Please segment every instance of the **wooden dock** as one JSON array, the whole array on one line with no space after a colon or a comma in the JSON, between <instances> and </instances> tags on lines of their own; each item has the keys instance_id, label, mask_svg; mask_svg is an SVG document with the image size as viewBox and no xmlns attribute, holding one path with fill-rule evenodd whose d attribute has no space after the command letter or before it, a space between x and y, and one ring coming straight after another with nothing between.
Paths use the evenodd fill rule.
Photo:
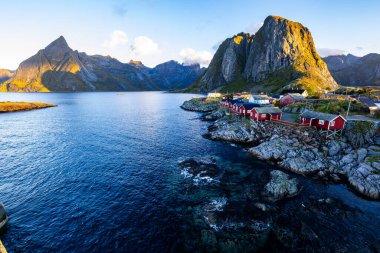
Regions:
<instances>
[{"instance_id":1,"label":"wooden dock","mask_svg":"<svg viewBox=\"0 0 380 253\"><path fill-rule=\"evenodd\" d=\"M1 241L0 239L0 253L7 253L7 251Z\"/></svg>"}]
</instances>

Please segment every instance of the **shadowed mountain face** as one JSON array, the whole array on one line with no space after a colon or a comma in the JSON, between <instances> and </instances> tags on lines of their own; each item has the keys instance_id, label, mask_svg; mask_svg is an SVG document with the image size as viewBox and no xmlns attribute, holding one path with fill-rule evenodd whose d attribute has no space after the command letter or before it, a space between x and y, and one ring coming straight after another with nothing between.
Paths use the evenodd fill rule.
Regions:
<instances>
[{"instance_id":1,"label":"shadowed mountain face","mask_svg":"<svg viewBox=\"0 0 380 253\"><path fill-rule=\"evenodd\" d=\"M108 56L104 56L96 55L92 56L72 50L68 45L65 39L61 36L46 47L33 56L21 63L14 75L0 86L0 91L29 92L70 91L129 91L152 90L163 90L181 87L193 82L199 75L199 66L184 66L174 62L169 63L175 67L175 71L164 71L158 72L146 67L140 62L140 66L134 62L126 64ZM193 74L187 75L182 74L188 70ZM192 72L188 69L190 68L195 70Z\"/></svg>"},{"instance_id":2,"label":"shadowed mountain face","mask_svg":"<svg viewBox=\"0 0 380 253\"><path fill-rule=\"evenodd\" d=\"M145 68L144 73L152 79L156 83L160 85L164 89L182 89L187 87L193 83L205 70L205 68L200 68L200 64L188 65L182 65L175 61L170 61L157 65L154 69L149 69Z\"/></svg>"},{"instance_id":3,"label":"shadowed mountain face","mask_svg":"<svg viewBox=\"0 0 380 253\"><path fill-rule=\"evenodd\" d=\"M233 89L238 90L248 89L275 92L284 88L295 87L301 87L307 89L310 93L319 92L323 89L332 89L338 86L330 74L326 65L317 53L314 44L312 36L308 29L299 23L293 22L280 17L270 16L265 20L263 25L255 35L245 33L241 33L231 38L226 39L219 47L204 75L190 88L190 89L204 91L215 90L229 90Z\"/></svg>"},{"instance_id":4,"label":"shadowed mountain face","mask_svg":"<svg viewBox=\"0 0 380 253\"><path fill-rule=\"evenodd\" d=\"M332 75L338 84L346 86L380 86L380 54L369 54L362 57L359 57L349 54L345 55L329 56L324 58L324 62L325 61Z\"/></svg>"},{"instance_id":5,"label":"shadowed mountain face","mask_svg":"<svg viewBox=\"0 0 380 253\"><path fill-rule=\"evenodd\" d=\"M9 79L13 76L14 73L12 71L5 69L0 69L0 83L5 81Z\"/></svg>"}]
</instances>

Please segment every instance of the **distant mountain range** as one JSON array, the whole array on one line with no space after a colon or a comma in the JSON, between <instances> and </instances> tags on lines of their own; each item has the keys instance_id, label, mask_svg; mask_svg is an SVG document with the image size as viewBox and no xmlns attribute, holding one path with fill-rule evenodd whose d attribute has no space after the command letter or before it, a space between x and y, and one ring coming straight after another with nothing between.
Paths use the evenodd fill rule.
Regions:
<instances>
[{"instance_id":1,"label":"distant mountain range","mask_svg":"<svg viewBox=\"0 0 380 253\"><path fill-rule=\"evenodd\" d=\"M14 73L6 70L0 70L0 79L2 83L0 86L0 91L25 92L71 91L130 91L153 90L166 90L183 88L195 81L204 70L198 65L185 66L174 61L170 61L159 65L154 68L148 68L141 63L132 61L126 64L108 56L95 55L91 56L71 49L68 45L65 39L61 36L50 44L44 49L40 50L37 54L22 62Z\"/></svg>"},{"instance_id":2,"label":"distant mountain range","mask_svg":"<svg viewBox=\"0 0 380 253\"><path fill-rule=\"evenodd\" d=\"M241 33L225 40L219 47L212 60L206 72L190 87L186 90L201 91L208 91L212 90L231 91L249 90L256 91L278 92L285 88L305 88L310 94L322 92L324 89L331 90L339 86L332 77L325 63L318 54L315 48L312 36L309 30L301 24L276 16L269 16L265 20L263 25L256 34Z\"/></svg>"},{"instance_id":3,"label":"distant mountain range","mask_svg":"<svg viewBox=\"0 0 380 253\"><path fill-rule=\"evenodd\" d=\"M131 61L127 63L123 63L109 56L91 55L71 49L62 36L34 55L20 64L16 71L0 69L0 91L25 92L73 91L129 91L162 90L179 90L189 92L228 91L279 92L284 89L295 88L306 89L309 94L316 94L328 90L336 89L339 85L350 86L380 86L380 54L371 54L361 57L350 55L329 56L323 59L317 53L310 31L300 23L294 22L278 16L269 16L265 20L263 25L256 34L240 33L226 40L220 45L207 69L201 68L199 64L188 66L174 61L170 61L160 64L153 68L149 68L139 61Z\"/></svg>"},{"instance_id":4,"label":"distant mountain range","mask_svg":"<svg viewBox=\"0 0 380 253\"><path fill-rule=\"evenodd\" d=\"M338 84L345 86L380 86L380 54L376 54L372 53L362 57L358 57L351 54L345 55L329 56L324 58L324 62L325 61L332 75Z\"/></svg>"}]
</instances>

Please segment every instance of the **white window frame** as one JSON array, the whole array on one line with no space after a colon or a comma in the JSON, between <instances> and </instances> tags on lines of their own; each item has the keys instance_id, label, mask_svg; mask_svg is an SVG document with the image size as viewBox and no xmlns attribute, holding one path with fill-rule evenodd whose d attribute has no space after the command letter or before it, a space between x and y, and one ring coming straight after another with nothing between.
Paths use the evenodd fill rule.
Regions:
<instances>
[{"instance_id":1,"label":"white window frame","mask_svg":"<svg viewBox=\"0 0 380 253\"><path fill-rule=\"evenodd\" d=\"M266 117L266 114L261 114L261 117Z\"/></svg>"},{"instance_id":2,"label":"white window frame","mask_svg":"<svg viewBox=\"0 0 380 253\"><path fill-rule=\"evenodd\" d=\"M331 121L330 124L330 126L335 126L335 121Z\"/></svg>"},{"instance_id":3,"label":"white window frame","mask_svg":"<svg viewBox=\"0 0 380 253\"><path fill-rule=\"evenodd\" d=\"M325 121L323 120L319 120L318 123L320 125L324 125L325 123Z\"/></svg>"}]
</instances>

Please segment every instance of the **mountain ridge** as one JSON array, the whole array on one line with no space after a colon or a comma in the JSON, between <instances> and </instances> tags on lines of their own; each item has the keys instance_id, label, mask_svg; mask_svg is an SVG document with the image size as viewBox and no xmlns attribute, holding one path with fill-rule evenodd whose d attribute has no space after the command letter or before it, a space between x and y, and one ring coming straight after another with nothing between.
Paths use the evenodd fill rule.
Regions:
<instances>
[{"instance_id":1,"label":"mountain ridge","mask_svg":"<svg viewBox=\"0 0 380 253\"><path fill-rule=\"evenodd\" d=\"M340 55L330 56L323 58L327 65L331 73L334 78L340 85L347 86L353 86L357 87L362 86L380 86L380 54L371 53L361 57L355 56L351 54L345 55Z\"/></svg>"},{"instance_id":2,"label":"mountain ridge","mask_svg":"<svg viewBox=\"0 0 380 253\"><path fill-rule=\"evenodd\" d=\"M109 56L91 55L71 49L62 35L43 49L39 50L36 54L23 61L19 66L12 76L6 77L0 87L0 91L27 92L71 91L128 91L151 90L167 90L185 86L195 80L201 72L199 65L188 67L173 61L169 64L175 63L178 71L186 71L192 74L181 77L163 69L157 74L155 68L149 68L137 61L131 61L128 63L123 63ZM176 76L177 83L172 85L170 81Z\"/></svg>"}]
</instances>

